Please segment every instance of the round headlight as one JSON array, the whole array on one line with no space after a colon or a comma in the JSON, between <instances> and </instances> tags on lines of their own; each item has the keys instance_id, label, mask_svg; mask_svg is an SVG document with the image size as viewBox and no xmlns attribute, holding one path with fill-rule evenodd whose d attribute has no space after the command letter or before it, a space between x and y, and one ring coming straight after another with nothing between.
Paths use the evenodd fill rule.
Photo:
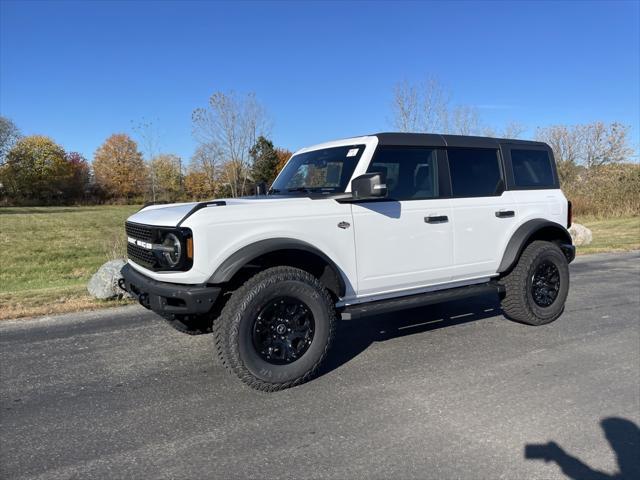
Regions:
<instances>
[{"instance_id":1,"label":"round headlight","mask_svg":"<svg viewBox=\"0 0 640 480\"><path fill-rule=\"evenodd\" d=\"M164 259L169 266L173 267L177 266L181 259L182 249L181 243L178 237L172 233L168 233L164 238L163 245L168 248L167 250L162 252Z\"/></svg>"}]
</instances>

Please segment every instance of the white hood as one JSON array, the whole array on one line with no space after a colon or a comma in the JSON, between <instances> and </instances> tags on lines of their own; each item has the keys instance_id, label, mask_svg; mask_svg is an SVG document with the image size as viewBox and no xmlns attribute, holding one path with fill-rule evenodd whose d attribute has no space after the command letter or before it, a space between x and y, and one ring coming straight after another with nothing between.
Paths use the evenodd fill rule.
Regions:
<instances>
[{"instance_id":1,"label":"white hood","mask_svg":"<svg viewBox=\"0 0 640 480\"><path fill-rule=\"evenodd\" d=\"M233 198L214 200L203 202L198 202L152 205L144 208L129 217L127 221L141 224L159 226L166 226L171 227L175 226L191 213L197 206L202 205L202 208L224 208L236 206L244 206L267 207L275 203L280 204L284 202L290 202L311 201L309 198L300 196L292 197L285 197L273 196L275 197Z\"/></svg>"}]
</instances>

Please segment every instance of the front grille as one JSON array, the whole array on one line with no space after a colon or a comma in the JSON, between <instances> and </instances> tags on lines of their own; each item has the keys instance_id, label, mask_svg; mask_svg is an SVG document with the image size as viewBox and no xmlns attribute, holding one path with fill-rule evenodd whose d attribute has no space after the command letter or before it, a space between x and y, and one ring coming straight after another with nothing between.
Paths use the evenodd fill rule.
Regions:
<instances>
[{"instance_id":1,"label":"front grille","mask_svg":"<svg viewBox=\"0 0 640 480\"><path fill-rule=\"evenodd\" d=\"M134 244L128 243L127 246L127 252L128 258L132 260L136 263L146 268L152 269L155 265L156 261L153 252L149 250Z\"/></svg>"},{"instance_id":2,"label":"front grille","mask_svg":"<svg viewBox=\"0 0 640 480\"><path fill-rule=\"evenodd\" d=\"M126 222L125 227L127 238L127 254L128 258L137 264L154 271L185 271L191 268L192 264L192 258L182 258L177 266L170 267L162 262L159 258L160 253L151 250L134 243L129 243L129 238L152 244L158 244L163 242L164 235L169 232L178 236L183 246L183 251L186 251L185 241L191 237L191 231L186 228L178 228L162 226L152 226L136 223Z\"/></svg>"},{"instance_id":3,"label":"front grille","mask_svg":"<svg viewBox=\"0 0 640 480\"><path fill-rule=\"evenodd\" d=\"M133 238L141 240L152 243L154 239L154 229L145 225L138 224L134 223L126 222L125 227L127 236Z\"/></svg>"}]
</instances>

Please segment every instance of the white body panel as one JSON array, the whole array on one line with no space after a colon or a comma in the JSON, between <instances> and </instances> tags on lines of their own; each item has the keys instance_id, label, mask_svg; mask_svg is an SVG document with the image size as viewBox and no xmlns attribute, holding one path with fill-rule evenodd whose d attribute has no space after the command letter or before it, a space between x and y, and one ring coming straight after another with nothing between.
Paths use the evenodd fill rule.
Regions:
<instances>
[{"instance_id":1,"label":"white body panel","mask_svg":"<svg viewBox=\"0 0 640 480\"><path fill-rule=\"evenodd\" d=\"M256 242L271 239L295 239L311 245L328 257L336 266L345 283L346 291L339 303L343 305L481 282L495 276L510 238L521 225L532 219L545 219L567 227L567 202L561 190L542 190L507 190L501 196L400 201L382 201L362 203L342 203L333 199L312 199L305 196L234 199L224 199L226 206L211 205L187 215L197 203L149 206L132 215L128 221L157 226L176 226L179 222L193 232L194 263L190 271L156 272L144 268L130 261L131 265L145 275L159 281L184 284L205 284L224 261L236 252ZM318 145L295 152L300 153L322 148L358 144L366 146L351 178L365 173L378 143L378 137L352 138ZM424 221L428 216L448 216L448 222L431 224ZM515 214L509 218L498 218L495 213L501 210L513 210ZM337 227L342 221L350 225L346 228Z\"/></svg>"},{"instance_id":2,"label":"white body panel","mask_svg":"<svg viewBox=\"0 0 640 480\"><path fill-rule=\"evenodd\" d=\"M175 226L198 202L191 203L183 203L167 205L154 205L146 207L129 217L127 221L149 225L160 226Z\"/></svg>"},{"instance_id":3,"label":"white body panel","mask_svg":"<svg viewBox=\"0 0 640 480\"><path fill-rule=\"evenodd\" d=\"M518 214L516 206L516 199L513 191L506 191L500 196L463 198L451 198L451 206L452 212L451 219L454 225L453 241L454 245L454 256L452 274L454 280L489 276L495 274L501 259L503 249L502 240L507 232L518 224ZM501 210L511 210L515 211L515 216L510 218L498 218L495 213Z\"/></svg>"},{"instance_id":4,"label":"white body panel","mask_svg":"<svg viewBox=\"0 0 640 480\"><path fill-rule=\"evenodd\" d=\"M450 216L450 201L446 199L378 202L353 205L353 213L357 251L358 273L358 296L366 296L384 294L414 288L419 288L450 281L453 256L452 227L451 222L431 224L425 222L426 216Z\"/></svg>"},{"instance_id":5,"label":"white body panel","mask_svg":"<svg viewBox=\"0 0 640 480\"><path fill-rule=\"evenodd\" d=\"M131 262L134 267L151 278L165 282L199 284L207 281L224 260L242 248L262 240L284 238L299 240L314 246L332 260L342 272L346 285L346 296L355 296L356 288L351 279L356 279L356 266L353 228L342 229L337 226L342 220L351 223L351 205L339 203L333 200L313 200L305 197L277 199L227 199L227 206L210 206L198 211L186 219L182 225L193 232L195 266L187 272L152 272ZM130 221L144 222L144 211L131 217ZM169 212L166 225L175 225L178 220ZM159 212L152 212L155 219Z\"/></svg>"}]
</instances>

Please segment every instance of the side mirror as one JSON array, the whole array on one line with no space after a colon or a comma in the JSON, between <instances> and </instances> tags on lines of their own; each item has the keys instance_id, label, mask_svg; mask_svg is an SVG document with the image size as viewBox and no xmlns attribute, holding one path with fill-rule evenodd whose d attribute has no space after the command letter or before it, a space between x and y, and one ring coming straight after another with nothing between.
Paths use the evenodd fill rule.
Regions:
<instances>
[{"instance_id":1,"label":"side mirror","mask_svg":"<svg viewBox=\"0 0 640 480\"><path fill-rule=\"evenodd\" d=\"M354 199L372 199L385 198L387 195L387 187L385 183L383 183L382 174L378 173L368 173L359 176L352 180L351 185L352 194Z\"/></svg>"}]
</instances>

